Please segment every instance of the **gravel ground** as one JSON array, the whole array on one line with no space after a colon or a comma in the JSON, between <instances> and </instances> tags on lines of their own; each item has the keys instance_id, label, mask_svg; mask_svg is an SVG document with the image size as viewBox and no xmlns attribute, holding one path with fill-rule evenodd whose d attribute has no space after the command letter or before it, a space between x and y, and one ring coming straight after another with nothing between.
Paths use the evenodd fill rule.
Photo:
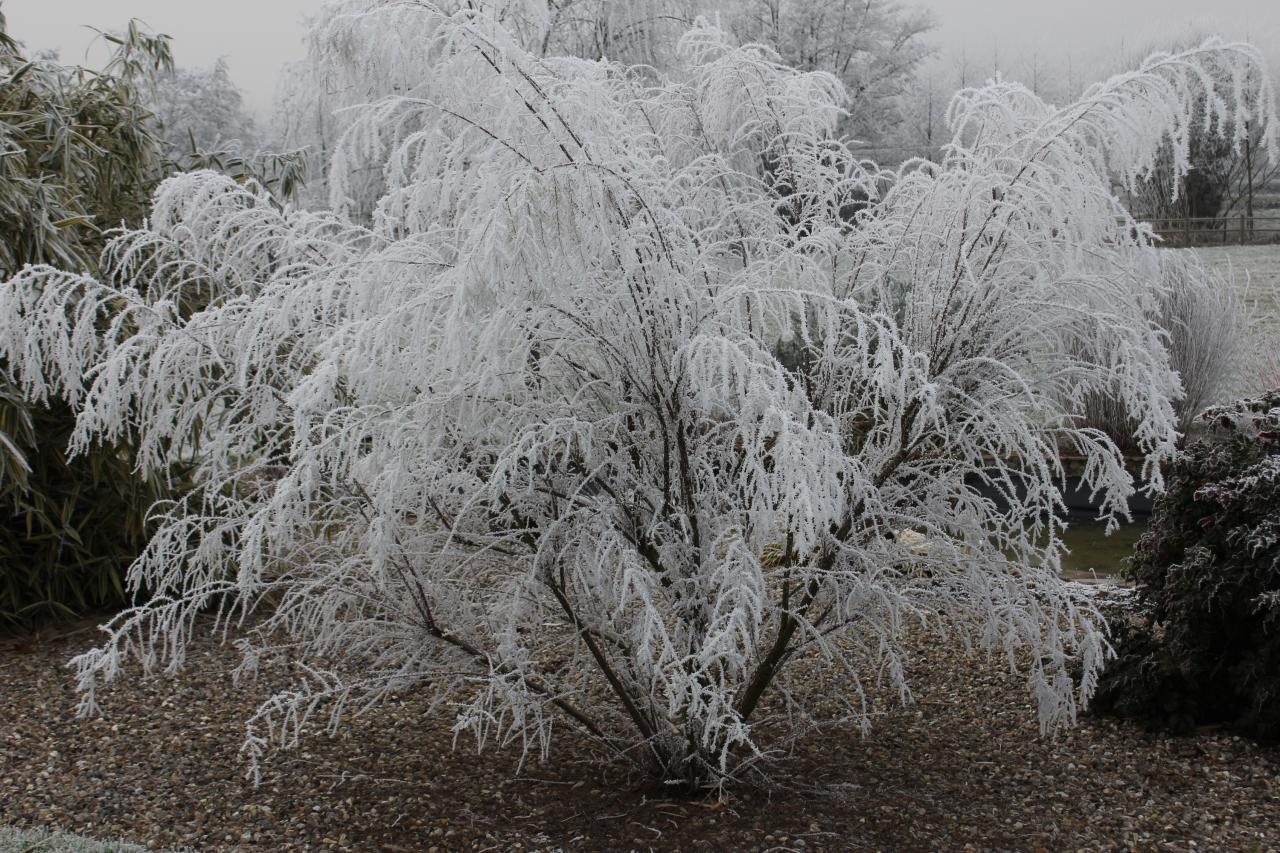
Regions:
<instances>
[{"instance_id":1,"label":"gravel ground","mask_svg":"<svg viewBox=\"0 0 1280 853\"><path fill-rule=\"evenodd\" d=\"M104 695L105 719L78 722L66 660L93 640L91 631L0 643L0 825L57 827L76 833L167 848L190 846L200 851L447 851L744 850L759 851L932 850L1280 850L1280 747L1265 747L1216 731L1183 738L1156 737L1120 720L1089 719L1057 737L1041 738L1028 697L1001 667L918 639L907 665L918 703L881 713L869 738L841 729L810 737L779 763L775 788L736 788L725 803L675 800L562 736L549 763L518 766L518 755L506 750L478 757L466 741L453 750L448 712L431 713L416 695L350 722L333 740L319 735L272 759L257 790L246 781L238 753L244 720L259 695L232 688L227 674L237 661L232 649L197 640L180 681L125 679Z\"/></svg>"}]
</instances>

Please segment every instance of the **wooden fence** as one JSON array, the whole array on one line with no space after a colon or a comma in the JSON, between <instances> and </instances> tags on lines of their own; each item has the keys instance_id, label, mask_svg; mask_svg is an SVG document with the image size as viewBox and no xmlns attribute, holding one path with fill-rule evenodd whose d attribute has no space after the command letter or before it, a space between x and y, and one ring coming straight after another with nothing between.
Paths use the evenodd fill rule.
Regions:
<instances>
[{"instance_id":1,"label":"wooden fence","mask_svg":"<svg viewBox=\"0 0 1280 853\"><path fill-rule=\"evenodd\" d=\"M1222 217L1202 218L1175 218L1146 220L1168 246L1250 245L1255 244L1280 243L1280 215L1254 215L1234 214Z\"/></svg>"}]
</instances>

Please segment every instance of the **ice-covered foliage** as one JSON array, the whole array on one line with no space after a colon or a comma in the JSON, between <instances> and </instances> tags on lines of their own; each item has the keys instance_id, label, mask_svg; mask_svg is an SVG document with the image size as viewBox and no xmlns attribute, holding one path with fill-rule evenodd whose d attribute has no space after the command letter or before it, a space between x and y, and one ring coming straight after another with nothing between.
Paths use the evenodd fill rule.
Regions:
<instances>
[{"instance_id":1,"label":"ice-covered foliage","mask_svg":"<svg viewBox=\"0 0 1280 853\"><path fill-rule=\"evenodd\" d=\"M546 751L558 721L666 779L715 784L758 764L777 743L759 738L760 722L786 714L796 733L834 696L855 724L869 725L864 688L883 681L909 699L900 659L904 630L925 624L947 641L1002 653L1027 682L1045 727L1074 719L1107 650L1094 605L1058 580L1061 448L1086 456L1085 476L1114 517L1133 487L1112 442L1073 423L1073 404L1104 389L1127 402L1153 479L1174 448L1177 381L1146 303L1161 258L1109 189L1112 172L1139 177L1165 133L1179 138L1210 67L1235 80L1257 60L1250 48L1217 44L1151 61L1058 111L1005 81L960 94L950 110L955 139L942 161L883 175L830 136L843 94L835 77L787 69L762 47L736 47L706 24L682 37L679 67L659 78L617 64L537 55L488 12L437 13L423 4L387 3L359 25L400 29L417 14L425 83L355 110L333 153L337 193L355 157L386 164L369 222L275 206L263 193L208 172L176 176L159 189L149 227L117 236L102 280L32 267L0 289L0 346L29 395L63 394L81 409L78 444L135 432L144 466L196 455L199 488L160 511L160 530L130 576L153 599L111 623L106 645L77 659L85 712L128 657L175 672L202 611L246 622L244 674L274 654L298 663L296 689L268 697L248 726L248 754L406 690L423 689L456 711L458 732ZM1256 113L1269 91L1214 90L1225 133Z\"/></svg>"},{"instance_id":2,"label":"ice-covered foliage","mask_svg":"<svg viewBox=\"0 0 1280 853\"><path fill-rule=\"evenodd\" d=\"M1151 528L1141 537L1126 573L1137 587L1127 616L1115 621L1118 658L1106 668L1095 706L1160 727L1186 731L1198 725L1227 723L1260 738L1280 738L1280 512L1280 390L1203 412L1204 431L1172 465L1168 490L1156 501Z\"/></svg>"},{"instance_id":3,"label":"ice-covered foliage","mask_svg":"<svg viewBox=\"0 0 1280 853\"><path fill-rule=\"evenodd\" d=\"M1242 358L1249 345L1249 311L1240 298L1233 274L1205 266L1195 252L1163 251L1158 279L1149 280L1149 313L1153 322L1165 333L1170 364L1178 374L1183 394L1174 404L1179 432L1191 430L1195 418L1208 406L1227 399L1240 380ZM1104 431L1125 454L1137 453L1133 417L1119 397L1106 391L1086 397L1077 412L1081 417L1080 424Z\"/></svg>"},{"instance_id":4,"label":"ice-covered foliage","mask_svg":"<svg viewBox=\"0 0 1280 853\"><path fill-rule=\"evenodd\" d=\"M393 93L430 100L440 91L438 49L453 49L441 43L439 11L467 15L475 32L492 40L492 50L513 43L533 57L556 56L610 61L652 71L676 65L678 39L692 24L702 0L569 0L499 0L482 4L446 0L429 6L415 0L327 0L307 30L306 57L286 68L278 93L279 131L285 146L307 148L311 155L310 173L326 176L339 139L360 114L361 107ZM321 179L312 183L312 201L344 211L360 220L366 220L385 188L380 147L347 147L341 162L333 164L334 186Z\"/></svg>"}]
</instances>

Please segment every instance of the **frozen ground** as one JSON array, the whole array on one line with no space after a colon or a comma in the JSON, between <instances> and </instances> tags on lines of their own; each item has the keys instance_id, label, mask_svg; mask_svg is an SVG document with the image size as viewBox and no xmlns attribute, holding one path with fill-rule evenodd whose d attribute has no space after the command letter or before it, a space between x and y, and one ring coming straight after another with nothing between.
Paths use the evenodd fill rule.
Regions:
<instances>
[{"instance_id":1,"label":"frozen ground","mask_svg":"<svg viewBox=\"0 0 1280 853\"><path fill-rule=\"evenodd\" d=\"M1231 274L1244 295L1247 303L1254 308L1257 321L1280 329L1280 243L1266 245L1211 247L1194 249L1210 266Z\"/></svg>"},{"instance_id":2,"label":"frozen ground","mask_svg":"<svg viewBox=\"0 0 1280 853\"><path fill-rule=\"evenodd\" d=\"M147 853L147 848L140 846L118 842L102 842L75 835L42 829L21 829L14 827L0 827L0 853Z\"/></svg>"}]
</instances>

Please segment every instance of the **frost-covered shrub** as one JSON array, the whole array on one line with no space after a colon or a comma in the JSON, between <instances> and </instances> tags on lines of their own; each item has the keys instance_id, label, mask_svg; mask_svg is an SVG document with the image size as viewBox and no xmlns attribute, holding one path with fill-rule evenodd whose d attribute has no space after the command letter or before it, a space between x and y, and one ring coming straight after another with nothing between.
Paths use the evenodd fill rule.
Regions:
<instances>
[{"instance_id":1,"label":"frost-covered shrub","mask_svg":"<svg viewBox=\"0 0 1280 853\"><path fill-rule=\"evenodd\" d=\"M1183 395L1173 403L1179 430L1184 434L1192 428L1197 415L1210 405L1226 400L1236 383L1238 366L1247 337L1247 317L1233 283L1226 277L1205 268L1199 256L1182 252L1165 252L1160 278L1149 282L1149 318L1166 334L1170 363L1179 376ZM1088 396L1079 410L1080 425L1104 431L1126 454L1139 452L1134 434L1135 419L1121 399L1107 392Z\"/></svg>"},{"instance_id":2,"label":"frost-covered shrub","mask_svg":"<svg viewBox=\"0 0 1280 853\"><path fill-rule=\"evenodd\" d=\"M1223 275L1198 269L1189 274L1187 265L1176 265L1158 298L1159 312L1157 323L1167 333L1171 364L1179 374L1184 395L1175 404L1180 431L1187 433L1197 416L1208 406L1224 401L1235 383L1237 368L1247 331L1247 317L1233 281ZM1202 264L1198 257L1192 265Z\"/></svg>"},{"instance_id":3,"label":"frost-covered shrub","mask_svg":"<svg viewBox=\"0 0 1280 853\"><path fill-rule=\"evenodd\" d=\"M1258 312L1239 345L1241 354L1237 369L1238 389L1234 396L1238 398L1258 396L1276 388L1280 388L1280 326L1266 323Z\"/></svg>"},{"instance_id":4,"label":"frost-covered shrub","mask_svg":"<svg viewBox=\"0 0 1280 853\"><path fill-rule=\"evenodd\" d=\"M1255 399L1207 410L1202 416L1208 429L1176 459L1167 481L1167 490L1156 502L1151 529L1140 539L1127 573L1137 586L1136 615L1114 623L1118 656L1104 672L1096 707L1178 730L1209 723L1230 723L1259 737L1280 738L1280 390Z\"/></svg>"},{"instance_id":5,"label":"frost-covered shrub","mask_svg":"<svg viewBox=\"0 0 1280 853\"><path fill-rule=\"evenodd\" d=\"M117 236L100 279L34 267L0 288L0 351L15 361L26 393L63 395L82 411L75 442L134 435L147 470L199 447L197 487L160 512L160 529L130 575L155 597L109 625L106 645L77 659L86 713L129 655L176 672L198 615L211 609L225 625L271 603L241 637L247 677L263 657L286 656L297 665L294 689L269 696L249 725L246 749L254 759L273 741L289 745L318 715L336 727L345 713L417 689L455 709L458 731L543 752L562 724L663 779L715 785L762 763L778 743L762 739L760 722L823 723L833 697L854 725L869 726L865 686L880 680L910 699L899 656L909 623L1008 657L1036 699L1044 727L1070 721L1092 691L1105 648L1096 609L1058 577L1061 446L1085 456L1084 477L1114 517L1134 488L1112 441L1073 422L1073 406L1104 389L1126 401L1153 481L1174 448L1177 383L1143 289L1164 261L1109 189L1111 173L1141 176L1163 136L1185 136L1188 105L1208 79L1244 80L1257 59L1251 48L1213 44L1177 56L1159 55L1059 110L1010 82L963 92L950 108L954 139L943 160L884 175L831 135L844 93L833 76L793 71L760 46L736 47L707 25L688 32L670 74L532 53L489 12L364 2L360 26L430 70L353 113L335 146L329 187L343 196L356 164L379 163L384 187L367 221L278 207L261 191L206 172L175 177L159 190L149 227ZM1269 91L1228 87L1218 99L1222 129L1271 114ZM187 315L173 303L186 292L208 293L208 302Z\"/></svg>"}]
</instances>

